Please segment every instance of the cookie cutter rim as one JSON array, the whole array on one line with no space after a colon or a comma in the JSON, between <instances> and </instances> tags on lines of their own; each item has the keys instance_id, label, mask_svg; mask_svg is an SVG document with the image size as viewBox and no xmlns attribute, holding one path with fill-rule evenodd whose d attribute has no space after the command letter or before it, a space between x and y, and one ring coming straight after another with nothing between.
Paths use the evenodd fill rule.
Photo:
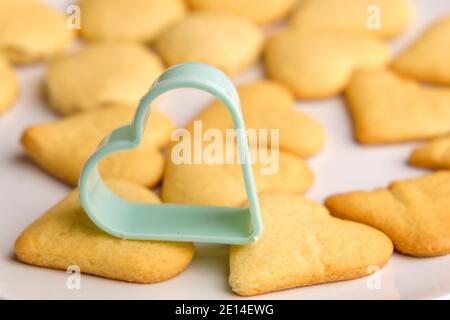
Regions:
<instances>
[{"instance_id":1,"label":"cookie cutter rim","mask_svg":"<svg viewBox=\"0 0 450 320\"><path fill-rule=\"evenodd\" d=\"M183 63L172 67L163 72L140 101L132 123L116 129L103 139L96 151L85 164L80 176L78 186L80 201L85 212L95 225L104 231L119 238L135 240L154 240L235 244L246 244L256 241L261 234L263 227L256 188L254 182L246 133L237 92L231 81L224 73L213 67L203 63ZM232 118L236 133L238 152L248 200L248 207L242 208L196 205L136 203L124 199L113 193L102 180L98 167L98 162L105 157L116 152L135 148L140 144L151 109L151 104L157 97L166 92L178 88L198 89L209 93L221 101L227 108Z\"/></svg>"}]
</instances>

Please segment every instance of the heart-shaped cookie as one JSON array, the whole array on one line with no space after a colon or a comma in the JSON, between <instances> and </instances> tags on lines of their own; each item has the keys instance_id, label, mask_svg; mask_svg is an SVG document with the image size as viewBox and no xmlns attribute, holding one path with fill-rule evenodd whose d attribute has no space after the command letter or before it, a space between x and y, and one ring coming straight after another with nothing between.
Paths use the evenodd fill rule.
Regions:
<instances>
[{"instance_id":1,"label":"heart-shaped cookie","mask_svg":"<svg viewBox=\"0 0 450 320\"><path fill-rule=\"evenodd\" d=\"M450 171L441 171L418 178L394 182L387 187L368 192L353 192L332 196L326 200L326 205L332 214L338 217L356 221L370 225L382 231L390 237L398 251L413 256L436 256L450 253Z\"/></svg>"},{"instance_id":2,"label":"heart-shaped cookie","mask_svg":"<svg viewBox=\"0 0 450 320\"><path fill-rule=\"evenodd\" d=\"M28 156L49 173L72 186L76 185L84 164L103 138L114 129L130 122L135 114L132 108L118 106L100 109L81 113L48 123L35 125L26 129L22 135L21 142ZM150 187L154 186L160 181L163 171L164 159L160 149L169 142L171 133L174 128L173 122L161 113L153 112L148 125L151 129L147 130L141 145L136 149L116 154L102 161L100 165L100 171L104 177L129 180Z\"/></svg>"},{"instance_id":3,"label":"heart-shaped cookie","mask_svg":"<svg viewBox=\"0 0 450 320\"><path fill-rule=\"evenodd\" d=\"M186 12L184 1L180 0L116 0L112 1L108 0L81 0L79 3L82 19L81 28L81 36L91 41L139 41L148 43L155 39L163 30L184 16Z\"/></svg>"},{"instance_id":4,"label":"heart-shaped cookie","mask_svg":"<svg viewBox=\"0 0 450 320\"><path fill-rule=\"evenodd\" d=\"M53 8L39 1L27 0L1 0L0 5L0 54L5 55L12 63L30 63L42 59L47 58L65 49L74 37L75 33L67 27L67 21L66 16Z\"/></svg>"},{"instance_id":5,"label":"heart-shaped cookie","mask_svg":"<svg viewBox=\"0 0 450 320\"><path fill-rule=\"evenodd\" d=\"M421 81L445 85L450 85L450 15L435 23L428 29L408 48L394 60L392 65L395 70L400 73L414 78Z\"/></svg>"},{"instance_id":6,"label":"heart-shaped cookie","mask_svg":"<svg viewBox=\"0 0 450 320\"><path fill-rule=\"evenodd\" d=\"M316 32L327 31L358 35L375 35L383 37L391 37L397 35L405 29L411 20L413 13L413 8L410 0L306 0L302 0L293 14L290 22L291 26L300 30Z\"/></svg>"},{"instance_id":7,"label":"heart-shaped cookie","mask_svg":"<svg viewBox=\"0 0 450 320\"><path fill-rule=\"evenodd\" d=\"M165 30L156 40L155 47L167 65L170 66L184 62L197 61L210 64L218 68L229 75L237 74L256 62L261 50L263 39L262 34L258 28L246 19L235 15L218 12L195 12L187 16Z\"/></svg>"},{"instance_id":8,"label":"heart-shaped cookie","mask_svg":"<svg viewBox=\"0 0 450 320\"><path fill-rule=\"evenodd\" d=\"M259 241L250 245L232 246L230 250L230 271L229 282L233 291L240 295L249 296L301 286L351 279L368 275L374 266L380 268L385 265L392 253L393 248L390 239L377 230L365 225L333 218L323 206L298 195L283 193L262 193L260 197L261 211L265 227L264 233Z\"/></svg>"},{"instance_id":9,"label":"heart-shaped cookie","mask_svg":"<svg viewBox=\"0 0 450 320\"><path fill-rule=\"evenodd\" d=\"M359 68L372 68L381 67L387 64L390 55L387 45L379 39L369 36L339 34L331 32L324 32L316 33L299 31L294 29L287 29L270 38L267 42L265 48L265 57L264 61L267 73L271 78L285 84L298 98L321 98L338 94L343 90L348 82L353 71Z\"/></svg>"},{"instance_id":10,"label":"heart-shaped cookie","mask_svg":"<svg viewBox=\"0 0 450 320\"><path fill-rule=\"evenodd\" d=\"M227 12L228 13L244 17L258 24L264 24L272 22L282 18L290 11L295 4L295 0L279 0L275 1L271 0L248 0L244 1L240 0L188 0L189 5L195 10Z\"/></svg>"},{"instance_id":11,"label":"heart-shaped cookie","mask_svg":"<svg viewBox=\"0 0 450 320\"><path fill-rule=\"evenodd\" d=\"M163 281L173 277L183 271L189 264L194 254L194 246L190 243L125 240L111 236L96 227L84 213L79 201L78 190L73 190L62 200L27 228L17 239L15 245L15 252L18 260L31 265L66 270L71 266L78 266L81 272L124 281L144 283L151 283ZM126 181L110 180L107 185L116 193L128 200L143 203L159 203L158 197L150 191L141 186Z\"/></svg>"},{"instance_id":12,"label":"heart-shaped cookie","mask_svg":"<svg viewBox=\"0 0 450 320\"><path fill-rule=\"evenodd\" d=\"M425 87L411 80L403 78L388 70L380 70L367 70L355 72L346 90L346 98L353 117L355 136L359 142L368 144L383 143L392 143L430 138L449 133L450 129L450 88L439 88Z\"/></svg>"},{"instance_id":13,"label":"heart-shaped cookie","mask_svg":"<svg viewBox=\"0 0 450 320\"><path fill-rule=\"evenodd\" d=\"M51 108L62 115L67 115L82 111L86 111L109 106L125 106L134 108L138 103L142 95L163 70L162 63L158 56L145 47L133 42L99 42L86 45L76 52L59 56L50 62L45 77L45 94Z\"/></svg>"},{"instance_id":14,"label":"heart-shaped cookie","mask_svg":"<svg viewBox=\"0 0 450 320\"><path fill-rule=\"evenodd\" d=\"M310 156L318 152L325 140L325 134L323 129L319 123L299 110L295 110L295 102L294 98L286 88L273 81L265 80L239 86L237 88L241 103L241 108L247 129L265 129L270 130L274 129L279 130L279 145L280 149L303 157ZM195 121L200 121L203 131L212 128L216 128L224 132L228 129L233 128L232 120L222 103L218 102L214 102L192 120L194 121L186 128L194 135L194 125Z\"/></svg>"}]
</instances>

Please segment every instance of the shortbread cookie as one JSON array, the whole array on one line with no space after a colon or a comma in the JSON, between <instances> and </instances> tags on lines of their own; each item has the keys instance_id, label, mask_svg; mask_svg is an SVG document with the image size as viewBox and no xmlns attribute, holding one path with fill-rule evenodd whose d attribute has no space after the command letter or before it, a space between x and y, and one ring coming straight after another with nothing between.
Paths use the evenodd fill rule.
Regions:
<instances>
[{"instance_id":1,"label":"shortbread cookie","mask_svg":"<svg viewBox=\"0 0 450 320\"><path fill-rule=\"evenodd\" d=\"M202 10L224 12L241 16L250 20L258 24L264 24L276 21L282 18L292 9L295 4L295 0L279 0L275 1L271 0L248 0L244 1L240 0L189 0L188 2L193 9Z\"/></svg>"},{"instance_id":2,"label":"shortbread cookie","mask_svg":"<svg viewBox=\"0 0 450 320\"><path fill-rule=\"evenodd\" d=\"M450 136L446 136L429 141L426 145L418 147L414 149L411 155L409 160L410 164L420 167L424 167L434 169L450 169Z\"/></svg>"},{"instance_id":3,"label":"shortbread cookie","mask_svg":"<svg viewBox=\"0 0 450 320\"><path fill-rule=\"evenodd\" d=\"M293 14L290 22L292 26L301 30L317 32L324 31L330 31L351 34L358 34L375 35L383 37L391 37L396 35L403 31L408 25L413 15L413 7L409 0L302 0Z\"/></svg>"},{"instance_id":4,"label":"shortbread cookie","mask_svg":"<svg viewBox=\"0 0 450 320\"><path fill-rule=\"evenodd\" d=\"M427 30L408 48L397 58L393 61L393 68L400 73L414 78L418 80L437 84L450 85L450 15L434 24Z\"/></svg>"},{"instance_id":5,"label":"shortbread cookie","mask_svg":"<svg viewBox=\"0 0 450 320\"><path fill-rule=\"evenodd\" d=\"M140 98L146 93L153 82L163 70L162 64L157 56L139 44L127 43L96 43L84 47L76 53L58 57L49 64L45 80L46 94L51 108L61 114L65 115L81 111L91 110L96 108L119 105L123 106L136 107Z\"/></svg>"},{"instance_id":6,"label":"shortbread cookie","mask_svg":"<svg viewBox=\"0 0 450 320\"><path fill-rule=\"evenodd\" d=\"M183 0L113 0L81 0L80 4L82 20L81 27L81 35L88 40L128 40L135 41L150 42L166 28L184 16L185 12L185 6Z\"/></svg>"},{"instance_id":7,"label":"shortbread cookie","mask_svg":"<svg viewBox=\"0 0 450 320\"><path fill-rule=\"evenodd\" d=\"M65 15L44 4L40 1L30 0L2 0L0 3L0 53L5 56L14 63L30 63L50 56L65 49L74 36L74 32L66 26L66 19Z\"/></svg>"},{"instance_id":8,"label":"shortbread cookie","mask_svg":"<svg viewBox=\"0 0 450 320\"><path fill-rule=\"evenodd\" d=\"M346 90L347 101L354 120L355 135L358 141L368 144L381 143L391 143L430 138L450 132L450 88L433 88L423 87L413 81L401 77L387 70L367 70L355 72Z\"/></svg>"},{"instance_id":9,"label":"shortbread cookie","mask_svg":"<svg viewBox=\"0 0 450 320\"><path fill-rule=\"evenodd\" d=\"M162 33L156 42L156 48L167 65L171 66L183 62L195 61L208 63L216 67L229 74L235 74L243 70L255 62L259 55L263 40L261 32L253 25L243 18L223 13L211 12L198 12L189 15Z\"/></svg>"},{"instance_id":10,"label":"shortbread cookie","mask_svg":"<svg viewBox=\"0 0 450 320\"><path fill-rule=\"evenodd\" d=\"M153 283L162 281L172 278L184 270L189 264L194 254L194 246L190 243L125 240L111 236L97 228L84 212L80 204L78 191L74 190L55 206L49 210L32 224L20 235L15 244L15 251L17 259L28 264L43 267L65 270L71 266L78 266L81 272L108 278L131 282L146 283ZM146 203L159 203L158 197L150 191L142 187L129 182L114 180L108 182L113 191L119 195L131 201Z\"/></svg>"},{"instance_id":11,"label":"shortbread cookie","mask_svg":"<svg viewBox=\"0 0 450 320\"><path fill-rule=\"evenodd\" d=\"M296 287L357 278L370 274L370 270L375 266L380 268L385 265L392 253L393 249L391 241L382 233L368 226L331 217L325 207L298 195L281 193L267 193L260 195L260 206L264 224L264 232L258 241L249 245L232 246L230 250L230 271L229 282L233 291L240 295L247 296L254 295Z\"/></svg>"},{"instance_id":12,"label":"shortbread cookie","mask_svg":"<svg viewBox=\"0 0 450 320\"><path fill-rule=\"evenodd\" d=\"M244 121L247 129L254 129L279 130L279 145L282 150L296 154L303 157L316 154L325 141L325 134L320 124L305 114L295 109L294 98L286 88L272 81L265 80L239 86L238 89ZM191 133L194 133L194 121L201 121L202 129L217 128L223 132L234 127L230 116L225 106L219 102L214 102L195 118L188 128Z\"/></svg>"},{"instance_id":13,"label":"shortbread cookie","mask_svg":"<svg viewBox=\"0 0 450 320\"><path fill-rule=\"evenodd\" d=\"M353 71L358 68L372 68L385 66L389 59L389 50L386 44L380 40L369 36L347 35L332 33L307 33L288 29L274 36L268 40L265 50L265 63L266 71L270 77L286 85L298 98L320 98L338 94L344 89Z\"/></svg>"},{"instance_id":14,"label":"shortbread cookie","mask_svg":"<svg viewBox=\"0 0 450 320\"><path fill-rule=\"evenodd\" d=\"M12 67L4 58L0 56L0 114L2 114L13 102L17 95L18 87L16 76Z\"/></svg>"},{"instance_id":15,"label":"shortbread cookie","mask_svg":"<svg viewBox=\"0 0 450 320\"><path fill-rule=\"evenodd\" d=\"M161 197L164 202L237 207L242 204L247 198L241 167L238 161L226 164L209 164L204 161L200 164L193 163L189 164L175 162L173 156L179 154L171 152L167 161L162 186ZM314 179L311 171L305 162L299 158L287 153L280 151L279 156L278 167L275 158L269 150L268 155L272 162L260 162L255 155L253 167L253 174L256 187L258 192L269 191L287 191L299 193L305 192L311 185ZM234 153L237 154L237 148Z\"/></svg>"},{"instance_id":16,"label":"shortbread cookie","mask_svg":"<svg viewBox=\"0 0 450 320\"><path fill-rule=\"evenodd\" d=\"M332 196L326 200L326 205L334 216L364 223L374 227L382 231L390 237L398 251L413 256L436 256L450 253L450 171L441 171L418 178L394 182L390 184L388 188L383 188L370 192L353 192Z\"/></svg>"},{"instance_id":17,"label":"shortbread cookie","mask_svg":"<svg viewBox=\"0 0 450 320\"><path fill-rule=\"evenodd\" d=\"M72 186L76 185L84 164L95 151L101 140L118 127L131 123L135 109L122 107L110 107L82 113L49 123L35 125L26 129L21 138L21 142L28 156L47 172ZM171 121L161 113L154 111L151 115L142 142L136 149L120 152L102 160L100 164L100 172L106 178L115 178L127 180L150 187L156 185L162 177L164 162L160 149L169 142L171 132L174 127Z\"/></svg>"}]
</instances>

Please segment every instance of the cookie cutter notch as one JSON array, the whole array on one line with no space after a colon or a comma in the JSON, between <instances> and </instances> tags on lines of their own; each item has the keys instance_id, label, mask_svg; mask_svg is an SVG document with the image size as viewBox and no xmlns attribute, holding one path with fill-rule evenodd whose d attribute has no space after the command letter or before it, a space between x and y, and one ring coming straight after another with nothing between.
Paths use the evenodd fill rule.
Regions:
<instances>
[{"instance_id":1,"label":"cookie cutter notch","mask_svg":"<svg viewBox=\"0 0 450 320\"><path fill-rule=\"evenodd\" d=\"M241 112L239 98L235 87L225 74L215 68L203 63L184 63L169 68L155 81L145 96L141 99L132 123L114 130L110 135L103 139L96 151L85 164L79 179L79 194L82 207L94 224L107 233L124 239L199 242L229 244L246 244L256 241L262 232L262 222L257 194L254 182L244 122ZM208 92L220 100L227 108L232 118L236 132L237 145L248 201L248 208L169 204L150 204L130 202L114 194L103 181L99 173L98 162L107 156L116 152L136 148L141 141L147 121L151 111L151 104L159 95L176 88L193 88Z\"/></svg>"}]
</instances>

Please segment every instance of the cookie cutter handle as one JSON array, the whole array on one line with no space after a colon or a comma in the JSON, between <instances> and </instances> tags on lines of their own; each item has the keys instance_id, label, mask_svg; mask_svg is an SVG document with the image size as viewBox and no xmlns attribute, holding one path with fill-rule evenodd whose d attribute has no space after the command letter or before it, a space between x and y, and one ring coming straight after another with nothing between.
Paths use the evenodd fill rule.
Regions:
<instances>
[{"instance_id":1,"label":"cookie cutter handle","mask_svg":"<svg viewBox=\"0 0 450 320\"><path fill-rule=\"evenodd\" d=\"M101 229L110 234L125 239L182 241L233 244L245 244L257 240L262 231L262 220L260 215L258 198L253 178L250 156L244 123L241 112L239 99L235 87L225 74L209 65L201 63L187 63L177 65L165 71L154 83L148 92L141 100L132 123L115 130L101 142L97 150L85 164L79 179L79 192L81 204L88 217ZM232 118L236 131L237 146L248 200L248 208L232 208L226 207L170 204L146 204L127 201L113 193L103 181L99 172L98 162L105 157L118 151L127 150L137 147L141 141L151 109L151 104L157 97L166 92L178 88L194 88L208 92L220 100L227 108Z\"/></svg>"}]
</instances>

